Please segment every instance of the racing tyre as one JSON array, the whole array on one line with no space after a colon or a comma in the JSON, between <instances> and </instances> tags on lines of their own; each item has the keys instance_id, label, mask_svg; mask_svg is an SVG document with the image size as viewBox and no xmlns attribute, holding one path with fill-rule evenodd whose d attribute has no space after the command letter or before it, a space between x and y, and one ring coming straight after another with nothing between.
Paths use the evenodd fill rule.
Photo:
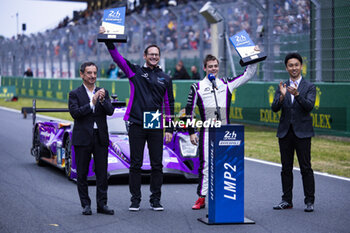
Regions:
<instances>
[{"instance_id":1,"label":"racing tyre","mask_svg":"<svg viewBox=\"0 0 350 233\"><path fill-rule=\"evenodd\" d=\"M43 166L44 164L44 163L41 159L41 154L40 137L38 128L36 128L34 134L33 144L32 153L34 155L36 162L37 165L39 166Z\"/></svg>"},{"instance_id":2,"label":"racing tyre","mask_svg":"<svg viewBox=\"0 0 350 233\"><path fill-rule=\"evenodd\" d=\"M73 180L71 178L71 168L72 164L71 149L71 142L69 138L70 137L68 137L65 142L65 147L64 145L65 151L65 174L69 180Z\"/></svg>"}]
</instances>

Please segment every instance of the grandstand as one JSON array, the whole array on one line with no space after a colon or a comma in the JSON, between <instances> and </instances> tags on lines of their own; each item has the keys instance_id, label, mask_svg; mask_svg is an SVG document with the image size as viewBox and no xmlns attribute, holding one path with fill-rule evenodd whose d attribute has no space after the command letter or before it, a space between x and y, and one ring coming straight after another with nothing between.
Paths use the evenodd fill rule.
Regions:
<instances>
[{"instance_id":1,"label":"grandstand","mask_svg":"<svg viewBox=\"0 0 350 233\"><path fill-rule=\"evenodd\" d=\"M193 64L201 71L201 62L204 54L211 52L211 45L216 42L211 40L211 27L198 12L206 1L144 1L140 0L116 1L111 0L99 1L86 0L88 8L81 12L75 12L72 18L65 18L58 22L56 27L34 35L23 35L16 38L1 39L0 57L2 66L2 76L22 76L26 67L32 67L35 77L71 78L77 76L77 65L88 57L102 66L102 76L106 76L103 71L108 67L111 60L103 44L98 44L95 38L104 8L109 8L127 5L126 31L128 35L128 43L119 45L121 52L130 59L141 64L143 48L152 43L158 44L163 52L163 66L169 74L173 74L177 60L184 60L188 71ZM229 1L220 0L211 2L225 18L227 35L231 36L242 29L246 30L257 44L268 53L268 59L260 69L261 70L254 80L274 81L287 78L282 61L286 53L293 51L299 51L307 61L304 75L308 74L312 81L349 81L349 59L345 58L349 53L349 28L349 17L348 13L350 3L346 1L332 1L334 5L329 5L328 1L312 0L276 0L272 1L262 0L235 0ZM238 63L238 57L232 46L230 46L237 72L242 70ZM224 74L232 75L232 67L228 67ZM318 11L322 11L322 18L318 18ZM329 65L331 59L338 62ZM331 30L334 37L328 38ZM321 29L317 26L321 20ZM319 71L324 67L324 71Z\"/></svg>"}]
</instances>

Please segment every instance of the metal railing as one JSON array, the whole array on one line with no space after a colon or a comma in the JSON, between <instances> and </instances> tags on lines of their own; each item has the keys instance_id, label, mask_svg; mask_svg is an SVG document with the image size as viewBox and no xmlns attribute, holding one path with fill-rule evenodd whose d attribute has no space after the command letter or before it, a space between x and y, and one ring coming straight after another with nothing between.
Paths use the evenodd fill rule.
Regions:
<instances>
[{"instance_id":1,"label":"metal railing","mask_svg":"<svg viewBox=\"0 0 350 233\"><path fill-rule=\"evenodd\" d=\"M268 54L268 59L262 63L254 80L265 81L282 80L288 78L283 61L286 54L290 52L298 52L304 57L304 64L303 75L314 81L334 82L339 81L349 81L349 23L349 16L346 10L350 8L348 1L332 1L334 5L329 5L328 1L324 0L273 1L261 0L217 1L213 4L225 18L227 35L231 36L244 28L251 36L252 40L262 48ZM71 78L79 76L78 71L79 64L87 60L95 61L100 67L101 76L105 77L105 71L112 61L104 44L97 43L96 37L100 23L102 11L92 13L90 17L81 19L62 28L49 30L33 35L24 35L16 39L0 39L0 59L2 76L23 76L24 71L29 67L33 70L35 77L61 78ZM120 52L128 59L138 64L143 64L143 50L149 44L157 43L160 47L162 52L161 63L166 72L172 75L175 69L175 65L178 60L185 60L185 66L188 71L192 65L196 66L203 77L202 64L203 57L210 52L213 44L210 26L198 12L206 1L195 1L188 4L149 10L128 15L126 19L126 31L128 35L128 43L118 45ZM240 72L244 69L238 64L239 58L232 45L229 46L231 57L226 57L226 61L233 60L234 67L228 66L224 73L228 75L233 75L234 71Z\"/></svg>"}]
</instances>

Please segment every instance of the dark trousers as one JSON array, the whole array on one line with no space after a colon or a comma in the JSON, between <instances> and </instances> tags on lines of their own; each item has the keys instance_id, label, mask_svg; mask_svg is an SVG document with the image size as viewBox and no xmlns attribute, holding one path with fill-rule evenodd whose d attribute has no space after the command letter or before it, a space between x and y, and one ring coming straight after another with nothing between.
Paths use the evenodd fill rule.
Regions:
<instances>
[{"instance_id":1,"label":"dark trousers","mask_svg":"<svg viewBox=\"0 0 350 233\"><path fill-rule=\"evenodd\" d=\"M133 202L141 202L141 169L143 162L143 158L145 143L147 142L152 170L150 180L150 192L151 190L150 203L156 200L159 201L161 197L161 188L163 181L162 163L163 153L163 133L162 129L143 129L143 127L135 124L131 124L129 130L129 142L131 157L130 169L129 174L129 187L131 195L132 195L131 200Z\"/></svg>"},{"instance_id":2,"label":"dark trousers","mask_svg":"<svg viewBox=\"0 0 350 233\"><path fill-rule=\"evenodd\" d=\"M102 207L107 204L107 194L108 186L107 173L108 159L107 161L108 153L108 147L105 145L101 145L98 135L98 131L94 129L93 144L86 146L74 146L75 152L75 159L77 167L77 186L80 199L82 207L85 207L87 205L91 205L91 201L88 194L88 185L87 178L91 157L92 153L94 157L94 163L96 178L96 195L97 207Z\"/></svg>"},{"instance_id":3,"label":"dark trousers","mask_svg":"<svg viewBox=\"0 0 350 233\"><path fill-rule=\"evenodd\" d=\"M282 169L281 173L282 189L283 192L282 199L292 204L293 175L293 171L294 151L296 151L302 177L303 186L305 199L304 200L305 204L308 203L314 203L315 184L313 171L311 167L311 138L297 138L294 132L291 126L289 130L285 137L279 139L279 144L281 157Z\"/></svg>"}]
</instances>

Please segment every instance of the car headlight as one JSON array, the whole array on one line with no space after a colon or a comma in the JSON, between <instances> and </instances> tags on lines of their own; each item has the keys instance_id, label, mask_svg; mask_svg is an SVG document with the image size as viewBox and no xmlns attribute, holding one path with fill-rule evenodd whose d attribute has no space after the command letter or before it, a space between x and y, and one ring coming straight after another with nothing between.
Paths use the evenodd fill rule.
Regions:
<instances>
[{"instance_id":1,"label":"car headlight","mask_svg":"<svg viewBox=\"0 0 350 233\"><path fill-rule=\"evenodd\" d=\"M128 163L130 163L129 159L124 155L117 142L114 142L112 145L113 149L120 158L124 161Z\"/></svg>"},{"instance_id":2,"label":"car headlight","mask_svg":"<svg viewBox=\"0 0 350 233\"><path fill-rule=\"evenodd\" d=\"M190 137L187 135L181 135L179 138L179 142L181 153L183 157L195 157L197 156L197 152L198 146L194 145L190 142Z\"/></svg>"}]
</instances>

